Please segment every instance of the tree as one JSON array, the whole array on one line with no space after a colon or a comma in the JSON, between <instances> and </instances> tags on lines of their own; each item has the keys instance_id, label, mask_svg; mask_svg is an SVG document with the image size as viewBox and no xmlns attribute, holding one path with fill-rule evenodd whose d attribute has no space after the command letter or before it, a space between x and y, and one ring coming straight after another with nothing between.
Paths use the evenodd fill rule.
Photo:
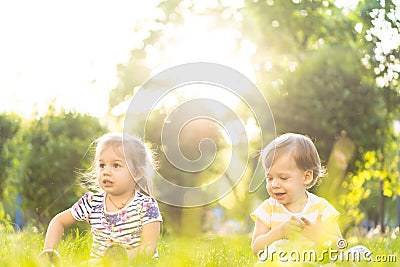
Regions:
<instances>
[{"instance_id":1,"label":"tree","mask_svg":"<svg viewBox=\"0 0 400 267\"><path fill-rule=\"evenodd\" d=\"M76 172L80 170L88 167L91 162L89 145L95 138L100 136L105 130L96 118L86 115L70 112L61 111L58 115L50 108L49 112L45 116L33 121L29 128L24 135L24 141L27 147L27 153L25 157L24 174L19 183L20 191L23 198L23 208L27 215L31 216L31 220L46 224L51 216L72 205L82 195L82 190L76 177Z\"/></svg>"},{"instance_id":2,"label":"tree","mask_svg":"<svg viewBox=\"0 0 400 267\"><path fill-rule=\"evenodd\" d=\"M9 114L0 114L0 181L2 185L0 188L0 228L2 224L9 226L10 218L9 214L5 212L3 204L5 198L9 196L12 189L9 185L11 178L18 172L13 168L17 168L18 160L15 156L17 148L14 141L17 134L21 126L21 119L17 115Z\"/></svg>"},{"instance_id":3,"label":"tree","mask_svg":"<svg viewBox=\"0 0 400 267\"><path fill-rule=\"evenodd\" d=\"M357 205L361 199L346 198L347 193L354 191L348 187L342 188L344 182L350 183L359 170L358 166L365 164L365 152L383 150L393 118L399 114L398 95L398 82L392 78L385 89L376 83L374 71L381 70L380 76L389 77L398 77L393 72L393 64L398 62L398 48L386 55L391 69L384 64L380 65L371 59L375 50L364 38L369 25L373 25L373 20L368 14L378 6L375 1L363 1L355 12L338 8L333 0L253 1L244 1L244 6L236 9L228 6L221 1L214 1L213 8L197 10L195 1L185 1L162 1L160 8L164 14L163 18L152 21L163 24L155 30L149 30L148 38L143 40L144 44L140 49L134 49L128 64L124 67L120 67L120 83L110 96L110 101L114 99L112 107L134 95L134 87L140 85L134 75L135 83L131 81L130 73L135 73L135 69L143 68L147 52L155 48L162 52L164 41L161 28L181 23L188 14L183 12L215 14L218 19L227 25L228 19L224 21L222 14L231 14L230 18L241 17L242 34L237 42L249 40L257 46L252 61L257 77L257 86L262 89L270 105L275 118L278 133L292 131L307 134L315 139L324 163L335 153L334 148L338 140L346 139L354 150L346 160L345 168L339 172L341 177L328 177L323 186L317 190L324 191L330 185L329 180L335 178L339 181L330 192L340 192L340 196L346 199L345 203L353 203ZM385 14L392 20L391 25L398 27L394 14L394 1L385 1ZM346 213L348 207L340 204L338 208ZM337 196L329 195L327 199L331 200ZM161 125L154 126L154 131ZM372 30L369 35L374 36ZM143 81L149 77L143 77Z\"/></svg>"},{"instance_id":4,"label":"tree","mask_svg":"<svg viewBox=\"0 0 400 267\"><path fill-rule=\"evenodd\" d=\"M131 55L127 63L118 65L117 68L117 75L119 80L117 86L110 93L109 101L110 109L111 110L122 103L129 100L134 94L134 89L141 85L150 77L151 69L146 64L147 52L153 45L154 47L162 35L162 30L159 26L155 27L154 25L162 25L164 26L170 23L180 22L180 17L175 11L181 0L162 0L156 9L161 12L151 12L155 15L148 18L138 24L138 27L134 29L134 33L138 36L143 36L142 45L137 47L132 48Z\"/></svg>"},{"instance_id":5,"label":"tree","mask_svg":"<svg viewBox=\"0 0 400 267\"><path fill-rule=\"evenodd\" d=\"M391 90L395 92L388 91L386 100L390 101L392 109L399 105L398 99L400 92L400 85L398 81L399 76L400 52L399 48L400 44L399 38L400 36L400 19L397 15L400 10L400 6L399 2L390 0L380 1L364 0L358 5L357 12L361 15L357 18L360 24L359 31L364 38L359 39L363 44L364 64L367 68L374 71L376 81L379 87L387 90Z\"/></svg>"},{"instance_id":6,"label":"tree","mask_svg":"<svg viewBox=\"0 0 400 267\"><path fill-rule=\"evenodd\" d=\"M394 199L400 194L400 190L387 190L387 185L392 184L390 187L394 188L394 184L398 183L398 179L393 179L393 167L385 161L391 157L396 165L396 157L386 156L397 149L387 149L393 142L394 131L393 133L392 122L400 118L400 85L398 81L400 69L400 53L399 49L400 43L399 39L400 35L400 18L395 15L399 13L400 6L398 2L389 0L383 1L377 1L365 0L360 3L357 10L360 15L358 18L359 24L359 31L361 36L360 41L362 44L364 58L362 62L365 68L369 70L370 74L375 80L384 101L386 115L384 121L385 126L380 131L385 144L382 144L377 154L381 166L392 171L390 172L383 172L379 177L375 177L375 182L379 184L379 223L382 233L385 229L384 224L385 196Z\"/></svg>"},{"instance_id":7,"label":"tree","mask_svg":"<svg viewBox=\"0 0 400 267\"><path fill-rule=\"evenodd\" d=\"M346 162L346 169L341 173L341 177L332 177L328 175L327 179L318 190L322 192L332 192L326 197L334 203L343 198L338 208L346 213L356 222L360 217L355 217L350 214L349 202L356 206L366 195L355 197L354 190L346 186L356 179L359 169L354 163L364 165L366 151L376 151L382 155L391 127L393 116L399 112L398 92L389 88L397 85L397 80L391 79L386 88L381 88L374 77L373 71L384 77L397 77L393 70L398 60L398 47L387 54L386 63L382 63L382 57L376 57L376 51L364 38L365 34L373 36L373 31L367 25L375 25L369 14L381 14L376 9L379 1L364 1L358 10L364 10L361 14L340 9L335 6L333 1L286 1L278 3L274 1L246 1L246 12L248 20L243 24L249 38L257 44L257 50L254 60L257 68L259 85L263 88L275 117L277 132L295 131L310 135L314 137L325 163L332 153L338 152L333 150L336 140L343 137L350 138L350 144L355 146L353 159ZM399 23L395 21L393 1L385 1L386 14L392 19L391 24L398 30ZM345 183L334 183L329 179L337 179ZM346 170L352 174L346 176ZM375 38L376 42L383 39ZM360 32L360 27L366 31ZM381 60L368 60L373 58Z\"/></svg>"},{"instance_id":8,"label":"tree","mask_svg":"<svg viewBox=\"0 0 400 267\"><path fill-rule=\"evenodd\" d=\"M367 146L373 149L380 146L377 142L378 130L382 127L381 120L384 112L376 114L377 110L384 108L380 94L372 82L362 75L364 70L360 63L363 55L358 52L356 34L353 21L345 17L342 10L336 7L332 1L288 1L277 3L270 1L248 1L246 12L250 15L245 27L254 29L248 37L257 44L257 51L254 61L258 67L258 79L274 114L278 132L296 131L308 134L315 138L323 158L328 158L336 138L344 132L360 146ZM365 129L369 130L366 136Z\"/></svg>"},{"instance_id":9,"label":"tree","mask_svg":"<svg viewBox=\"0 0 400 267\"><path fill-rule=\"evenodd\" d=\"M20 127L21 122L19 118L15 115L0 114L0 180L2 184L5 184L8 178L8 173L12 166L13 162L13 158L10 152L14 149L9 146L11 139L15 136L18 131ZM4 189L6 188L2 187L0 189L0 199L2 198Z\"/></svg>"}]
</instances>

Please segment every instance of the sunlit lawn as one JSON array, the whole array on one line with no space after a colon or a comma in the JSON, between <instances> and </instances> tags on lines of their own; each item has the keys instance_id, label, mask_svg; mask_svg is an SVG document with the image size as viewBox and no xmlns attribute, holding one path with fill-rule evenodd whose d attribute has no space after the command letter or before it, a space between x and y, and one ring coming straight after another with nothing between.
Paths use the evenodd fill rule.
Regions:
<instances>
[{"instance_id":1,"label":"sunlit lawn","mask_svg":"<svg viewBox=\"0 0 400 267\"><path fill-rule=\"evenodd\" d=\"M136 262L133 266L166 266L170 267L181 266L254 266L257 260L250 250L250 236L246 235L219 236L205 236L192 238L184 237L163 236L159 245L159 259L157 260ZM19 233L14 233L0 232L0 266L45 266L43 260L38 256L43 245L44 234L26 230ZM75 231L75 234L67 236L60 245L59 250L61 257L61 266L87 266L87 262L90 252L90 236ZM382 237L376 237L371 239L349 239L349 245L362 244L368 247L373 253L373 255L395 255L398 262L381 264L378 266L400 266L399 256L400 244L398 238ZM328 266L377 266L376 262L372 264L360 263L338 263ZM318 264L308 265L303 266L319 266Z\"/></svg>"},{"instance_id":2,"label":"sunlit lawn","mask_svg":"<svg viewBox=\"0 0 400 267\"><path fill-rule=\"evenodd\" d=\"M252 254L250 248L250 237L242 235L223 237L210 237L206 236L193 238L163 236L159 245L159 259L144 262L136 263L140 266L166 266L170 267L177 266L249 266L253 265L256 259ZM42 248L44 235L43 233L36 233L25 231L16 234L0 232L0 266L44 266L43 260L38 256ZM58 249L61 256L61 262L62 266L86 266L85 262L89 259L91 241L89 236L80 233L66 237L61 243Z\"/></svg>"}]
</instances>

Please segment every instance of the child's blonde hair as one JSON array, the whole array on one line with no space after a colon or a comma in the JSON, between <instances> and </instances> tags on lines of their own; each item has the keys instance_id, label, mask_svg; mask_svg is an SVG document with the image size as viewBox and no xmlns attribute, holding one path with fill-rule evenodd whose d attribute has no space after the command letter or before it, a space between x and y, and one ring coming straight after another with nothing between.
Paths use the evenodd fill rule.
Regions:
<instances>
[{"instance_id":1,"label":"child's blonde hair","mask_svg":"<svg viewBox=\"0 0 400 267\"><path fill-rule=\"evenodd\" d=\"M313 187L315 184L320 182L325 175L325 168L321 164L320 158L317 150L314 144L310 138L304 135L293 133L285 133L276 138L267 145L263 150L261 155L261 159L266 172L267 174L275 159L286 153L290 153L293 157L295 161L298 168L305 171L308 170L313 170L313 180L307 185L307 189Z\"/></svg>"},{"instance_id":2,"label":"child's blonde hair","mask_svg":"<svg viewBox=\"0 0 400 267\"><path fill-rule=\"evenodd\" d=\"M153 189L152 179L153 173L153 164L151 152L146 146L141 139L135 136L124 133L108 133L96 139L92 144L96 146L94 159L91 166L87 172L83 174L84 182L89 185L90 188L96 191L101 191L97 181L97 165L100 153L106 148L113 147L119 153L124 156L125 161L133 178L136 177L135 181L136 185L135 189L147 195L153 195Z\"/></svg>"}]
</instances>

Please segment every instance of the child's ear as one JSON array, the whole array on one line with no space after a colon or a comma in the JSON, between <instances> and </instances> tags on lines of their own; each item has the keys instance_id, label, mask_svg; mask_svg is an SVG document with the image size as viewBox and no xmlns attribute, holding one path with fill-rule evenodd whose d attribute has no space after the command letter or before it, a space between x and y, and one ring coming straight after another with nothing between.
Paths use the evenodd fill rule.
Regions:
<instances>
[{"instance_id":1,"label":"child's ear","mask_svg":"<svg viewBox=\"0 0 400 267\"><path fill-rule=\"evenodd\" d=\"M304 185L307 187L312 183L313 179L313 171L311 170L306 170L304 173Z\"/></svg>"}]
</instances>

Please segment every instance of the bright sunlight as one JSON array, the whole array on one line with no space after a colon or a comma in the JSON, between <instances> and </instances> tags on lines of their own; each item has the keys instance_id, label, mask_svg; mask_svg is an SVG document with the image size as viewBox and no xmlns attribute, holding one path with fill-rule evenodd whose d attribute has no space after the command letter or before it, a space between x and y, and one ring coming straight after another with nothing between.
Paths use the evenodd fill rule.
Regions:
<instances>
[{"instance_id":1,"label":"bright sunlight","mask_svg":"<svg viewBox=\"0 0 400 267\"><path fill-rule=\"evenodd\" d=\"M114 2L82 1L55 2L47 0L31 1L21 0L0 3L0 33L2 37L2 47L0 51L0 111L15 112L29 118L36 112L43 115L51 103L56 107L88 114L102 118L108 110L108 93L117 86L116 68L117 64L124 64L129 58L129 52L134 48L143 45L142 40L146 32L135 31L143 21L162 16L156 8L159 1L138 1L121 0ZM147 47L147 64L155 73L169 67L179 64L196 61L205 61L223 64L238 70L253 80L252 72L250 67L249 56L255 52L255 46L248 41L240 41L241 33L234 27L239 23L218 26L214 16L195 16L188 11L184 13L185 21L184 25L168 25L164 32L164 47ZM215 1L197 2L195 7L199 10L213 4ZM242 1L225 1L234 8L241 7ZM237 23L241 21L241 16L235 16Z\"/></svg>"},{"instance_id":2,"label":"bright sunlight","mask_svg":"<svg viewBox=\"0 0 400 267\"><path fill-rule=\"evenodd\" d=\"M116 71L116 65L123 63L127 60L130 50L140 41L138 36L133 34L133 27L146 17L150 17L155 14L151 11L158 1L139 1L120 0L111 2L97 1L70 1L56 2L48 0L31 1L23 0L15 1L1 1L0 6L0 31L2 42L0 53L0 70L2 74L0 80L0 111L13 112L19 113L29 117L35 110L40 113L46 112L49 104L100 117L104 115L108 109L108 93L117 84Z\"/></svg>"}]
</instances>

